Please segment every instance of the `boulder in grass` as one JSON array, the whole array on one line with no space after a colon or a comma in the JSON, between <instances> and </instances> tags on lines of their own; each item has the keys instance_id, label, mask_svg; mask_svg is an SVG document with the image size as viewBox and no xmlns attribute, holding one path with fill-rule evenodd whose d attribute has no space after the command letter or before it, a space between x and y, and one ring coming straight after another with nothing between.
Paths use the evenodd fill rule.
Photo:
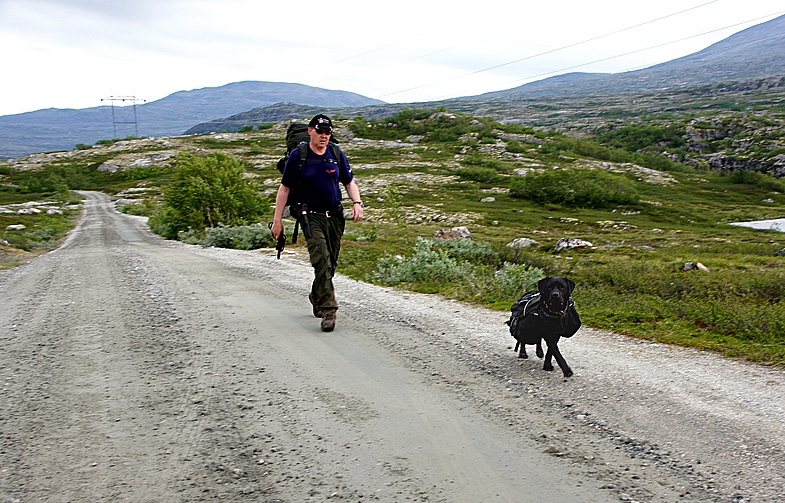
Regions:
<instances>
[{"instance_id":1,"label":"boulder in grass","mask_svg":"<svg viewBox=\"0 0 785 503\"><path fill-rule=\"evenodd\" d=\"M471 239L471 234L467 227L463 226L458 227L454 227L448 230L438 230L434 232L434 237L441 239L450 240Z\"/></svg>"},{"instance_id":2,"label":"boulder in grass","mask_svg":"<svg viewBox=\"0 0 785 503\"><path fill-rule=\"evenodd\" d=\"M594 247L592 243L581 239L575 238L561 238L557 243L554 250L556 252L560 252L565 250L569 250L583 248L589 248Z\"/></svg>"}]
</instances>

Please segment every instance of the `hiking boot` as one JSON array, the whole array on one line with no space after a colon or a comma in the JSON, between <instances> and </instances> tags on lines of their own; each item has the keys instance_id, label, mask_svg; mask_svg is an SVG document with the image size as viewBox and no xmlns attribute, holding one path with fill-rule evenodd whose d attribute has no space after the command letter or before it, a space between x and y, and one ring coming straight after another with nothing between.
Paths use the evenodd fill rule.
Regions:
<instances>
[{"instance_id":1,"label":"hiking boot","mask_svg":"<svg viewBox=\"0 0 785 503\"><path fill-rule=\"evenodd\" d=\"M322 317L321 326L321 330L325 332L330 332L334 330L335 326L336 319L336 315L333 311L333 313L327 313Z\"/></svg>"},{"instance_id":2,"label":"hiking boot","mask_svg":"<svg viewBox=\"0 0 785 503\"><path fill-rule=\"evenodd\" d=\"M321 310L316 304L314 300L313 294L309 294L309 300L312 305L313 315L318 318L322 318L324 313Z\"/></svg>"}]
</instances>

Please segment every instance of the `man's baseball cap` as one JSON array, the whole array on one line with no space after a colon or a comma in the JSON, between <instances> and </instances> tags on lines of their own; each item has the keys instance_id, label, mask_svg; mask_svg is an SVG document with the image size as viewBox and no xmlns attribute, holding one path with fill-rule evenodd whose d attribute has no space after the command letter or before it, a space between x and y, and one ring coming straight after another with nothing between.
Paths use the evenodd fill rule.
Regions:
<instances>
[{"instance_id":1,"label":"man's baseball cap","mask_svg":"<svg viewBox=\"0 0 785 503\"><path fill-rule=\"evenodd\" d=\"M333 130L333 126L331 120L327 115L320 114L313 117L309 123L308 126L313 128L321 132L330 132Z\"/></svg>"}]
</instances>

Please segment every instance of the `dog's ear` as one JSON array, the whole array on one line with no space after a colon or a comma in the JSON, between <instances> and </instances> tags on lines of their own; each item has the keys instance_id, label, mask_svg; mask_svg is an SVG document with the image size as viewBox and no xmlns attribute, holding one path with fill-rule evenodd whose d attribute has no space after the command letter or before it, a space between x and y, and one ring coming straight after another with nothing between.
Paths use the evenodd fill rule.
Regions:
<instances>
[{"instance_id":1,"label":"dog's ear","mask_svg":"<svg viewBox=\"0 0 785 503\"><path fill-rule=\"evenodd\" d=\"M550 277L546 277L540 280L539 280L537 284L538 290L543 298L546 296L546 291L545 293L546 286L550 279Z\"/></svg>"},{"instance_id":2,"label":"dog's ear","mask_svg":"<svg viewBox=\"0 0 785 503\"><path fill-rule=\"evenodd\" d=\"M564 278L568 287L568 293L567 291L568 297L572 293L575 287L575 282L567 278Z\"/></svg>"}]
</instances>

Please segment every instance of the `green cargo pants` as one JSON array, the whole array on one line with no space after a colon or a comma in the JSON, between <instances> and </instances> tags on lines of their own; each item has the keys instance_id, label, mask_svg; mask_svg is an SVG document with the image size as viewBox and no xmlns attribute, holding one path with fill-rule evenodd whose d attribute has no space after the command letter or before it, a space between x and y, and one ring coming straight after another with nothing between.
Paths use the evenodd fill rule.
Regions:
<instances>
[{"instance_id":1,"label":"green cargo pants","mask_svg":"<svg viewBox=\"0 0 785 503\"><path fill-rule=\"evenodd\" d=\"M327 216L319 214L309 214L311 237L306 240L311 263L314 269L314 279L311 289L311 295L315 305L325 314L333 313L339 308L335 295L333 281L341 245L341 241L345 226L345 221L342 211L336 211Z\"/></svg>"}]
</instances>

